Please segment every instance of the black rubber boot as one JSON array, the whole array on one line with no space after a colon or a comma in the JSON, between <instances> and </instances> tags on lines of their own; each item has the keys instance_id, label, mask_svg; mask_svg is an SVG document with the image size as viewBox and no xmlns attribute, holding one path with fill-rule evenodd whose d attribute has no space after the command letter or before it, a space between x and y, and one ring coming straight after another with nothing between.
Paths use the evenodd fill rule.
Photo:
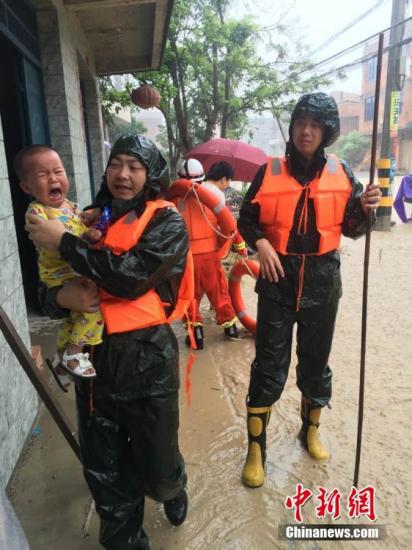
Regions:
<instances>
[{"instance_id":1,"label":"black rubber boot","mask_svg":"<svg viewBox=\"0 0 412 550\"><path fill-rule=\"evenodd\" d=\"M173 526L179 526L185 521L187 513L188 507L188 497L185 489L182 489L178 496L172 499L168 500L164 502L164 508L165 514L169 521Z\"/></svg>"},{"instance_id":2,"label":"black rubber boot","mask_svg":"<svg viewBox=\"0 0 412 550\"><path fill-rule=\"evenodd\" d=\"M204 341L203 328L201 325L197 325L193 327L193 336L195 341L196 347L195 349L200 350L204 348ZM189 335L188 337L187 335L185 342L187 347L190 347L191 344Z\"/></svg>"},{"instance_id":3,"label":"black rubber boot","mask_svg":"<svg viewBox=\"0 0 412 550\"><path fill-rule=\"evenodd\" d=\"M239 336L238 330L236 324L234 324L224 329L224 333L226 337L232 340L239 340L240 337Z\"/></svg>"}]
</instances>

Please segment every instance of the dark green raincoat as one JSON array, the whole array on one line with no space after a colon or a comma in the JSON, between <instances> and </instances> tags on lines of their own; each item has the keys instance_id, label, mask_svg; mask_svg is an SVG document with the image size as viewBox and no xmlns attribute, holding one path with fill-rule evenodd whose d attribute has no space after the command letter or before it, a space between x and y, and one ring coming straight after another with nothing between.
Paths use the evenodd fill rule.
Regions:
<instances>
[{"instance_id":1,"label":"dark green raincoat","mask_svg":"<svg viewBox=\"0 0 412 550\"><path fill-rule=\"evenodd\" d=\"M105 548L112 550L149 549L148 539L143 529L144 497L148 496L162 502L174 498L186 484L185 465L178 446L179 411L178 404L179 370L177 341L170 325L160 325L125 333L103 334L103 343L92 350L92 360L98 376L92 381L76 381L76 394L81 452L85 478L92 493L101 522L100 541ZM184 221L174 209L165 208L157 211L134 248L128 252L118 255L105 248L94 250L83 240L67 233L63 236L59 251L78 273L87 277L115 296L132 299L142 295L150 288L155 288L164 302L175 304L180 280L184 271L189 243ZM125 154L135 156L147 167L148 179L142 194L129 201L112 200L104 180L95 205L112 205L112 223L134 208L139 215L144 211L147 199L156 198L167 187L168 175L166 163L152 142L142 136L124 136L116 140L110 155ZM48 291L43 290L43 302L48 313L55 317L65 313L54 306L55 289Z\"/></svg>"},{"instance_id":2,"label":"dark green raincoat","mask_svg":"<svg viewBox=\"0 0 412 550\"><path fill-rule=\"evenodd\" d=\"M318 406L324 406L330 401L332 386L332 373L328 363L332 342L339 299L342 293L339 252L335 250L322 255L313 255L318 251L319 242L313 198L308 200L308 225L306 233L300 233L298 229L304 196L303 191L295 212L286 255L278 254L286 276L276 284L259 277L256 286L258 297L258 309L256 343L256 357L252 364L248 405L252 407L270 406L281 396L287 377L290 364L293 326L297 322L297 385L307 399ZM301 97L292 111L286 155L289 171L302 186L309 184L324 167L326 162L324 147L331 145L339 135L340 129L339 116L335 100L325 93L310 93ZM310 165L306 165L292 142L292 129L294 121L301 115L308 115L322 123L324 130L322 143ZM249 246L254 247L257 240L265 236L263 229L259 224L259 205L252 202L261 186L266 168L265 164L258 171L245 197L239 216L238 227ZM365 233L368 221L359 201L363 188L348 166L342 161L343 168L352 187L352 192L346 206L342 234L355 239ZM303 288L298 302L299 278L303 254L305 258Z\"/></svg>"}]
</instances>

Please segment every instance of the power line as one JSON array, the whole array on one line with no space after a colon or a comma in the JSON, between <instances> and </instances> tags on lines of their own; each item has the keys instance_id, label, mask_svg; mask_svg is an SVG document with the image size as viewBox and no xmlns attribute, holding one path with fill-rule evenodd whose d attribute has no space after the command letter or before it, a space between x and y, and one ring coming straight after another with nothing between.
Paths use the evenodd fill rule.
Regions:
<instances>
[{"instance_id":1,"label":"power line","mask_svg":"<svg viewBox=\"0 0 412 550\"><path fill-rule=\"evenodd\" d=\"M385 33L398 26L402 24L406 24L407 22L412 20L412 16L400 22L383 30L379 31L360 41L329 57L324 59L310 67L310 69L310 70L318 66L326 63L334 59L342 56L357 48L367 42L373 39L378 37L381 33ZM302 71L303 72L309 69L309 68Z\"/></svg>"},{"instance_id":2,"label":"power line","mask_svg":"<svg viewBox=\"0 0 412 550\"><path fill-rule=\"evenodd\" d=\"M374 51L350 63L329 70L317 76L321 77L338 72L338 71L345 70L351 68L368 61L373 58L377 56L377 52ZM392 49L396 47L401 47L407 44L412 42L412 37L405 39L383 49L383 54L387 53Z\"/></svg>"},{"instance_id":3,"label":"power line","mask_svg":"<svg viewBox=\"0 0 412 550\"><path fill-rule=\"evenodd\" d=\"M339 31L332 35L324 42L309 53L309 57L310 56L322 49L334 41L340 36L370 14L385 1L383 0L379 0L366 11L361 14Z\"/></svg>"},{"instance_id":4,"label":"power line","mask_svg":"<svg viewBox=\"0 0 412 550\"><path fill-rule=\"evenodd\" d=\"M359 47L377 37L382 33L384 33L398 26L406 23L412 20L412 16L400 22L385 29L373 34L366 38L344 49L337 53L306 68L303 68L300 72L300 74L305 73L303 72L311 71L320 66L324 64L340 57ZM279 82L280 83L286 80L286 77L284 80ZM271 63L267 65L272 65Z\"/></svg>"}]
</instances>

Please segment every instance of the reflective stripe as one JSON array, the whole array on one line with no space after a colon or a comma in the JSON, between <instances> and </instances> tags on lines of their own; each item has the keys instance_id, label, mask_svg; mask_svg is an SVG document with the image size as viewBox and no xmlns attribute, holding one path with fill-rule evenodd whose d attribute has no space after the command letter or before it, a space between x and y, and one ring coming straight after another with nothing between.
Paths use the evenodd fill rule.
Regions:
<instances>
[{"instance_id":1,"label":"reflective stripe","mask_svg":"<svg viewBox=\"0 0 412 550\"><path fill-rule=\"evenodd\" d=\"M236 282L240 281L240 277L238 277L230 275L230 277L229 277L231 281L235 281Z\"/></svg>"},{"instance_id":2,"label":"reflective stripe","mask_svg":"<svg viewBox=\"0 0 412 550\"><path fill-rule=\"evenodd\" d=\"M216 214L218 214L225 206L225 201L222 199L213 209L213 213Z\"/></svg>"},{"instance_id":3,"label":"reflective stripe","mask_svg":"<svg viewBox=\"0 0 412 550\"><path fill-rule=\"evenodd\" d=\"M332 156L329 155L327 159L327 166L329 173L333 174L337 172L337 166L336 159Z\"/></svg>"},{"instance_id":4,"label":"reflective stripe","mask_svg":"<svg viewBox=\"0 0 412 550\"><path fill-rule=\"evenodd\" d=\"M237 317L234 317L232 320L225 322L219 325L223 328L228 328L234 325L236 321Z\"/></svg>"},{"instance_id":5,"label":"reflective stripe","mask_svg":"<svg viewBox=\"0 0 412 550\"><path fill-rule=\"evenodd\" d=\"M280 175L282 172L281 160L277 157L276 157L272 159L271 164L271 174L274 175Z\"/></svg>"},{"instance_id":6,"label":"reflective stripe","mask_svg":"<svg viewBox=\"0 0 412 550\"><path fill-rule=\"evenodd\" d=\"M179 197L177 200L176 205L179 211L180 212L184 212L186 209L186 202L183 198Z\"/></svg>"},{"instance_id":7,"label":"reflective stripe","mask_svg":"<svg viewBox=\"0 0 412 550\"><path fill-rule=\"evenodd\" d=\"M237 316L239 319L240 320L246 316L247 315L245 311L240 311L237 315Z\"/></svg>"},{"instance_id":8,"label":"reflective stripe","mask_svg":"<svg viewBox=\"0 0 412 550\"><path fill-rule=\"evenodd\" d=\"M123 221L124 224L129 225L135 222L137 218L137 215L134 209L127 214L126 215Z\"/></svg>"}]
</instances>

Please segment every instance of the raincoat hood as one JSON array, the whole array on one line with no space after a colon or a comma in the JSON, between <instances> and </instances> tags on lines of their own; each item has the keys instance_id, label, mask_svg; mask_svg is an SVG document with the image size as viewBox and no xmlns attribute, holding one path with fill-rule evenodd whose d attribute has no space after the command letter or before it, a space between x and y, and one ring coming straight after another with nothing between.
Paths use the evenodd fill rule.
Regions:
<instances>
[{"instance_id":1,"label":"raincoat hood","mask_svg":"<svg viewBox=\"0 0 412 550\"><path fill-rule=\"evenodd\" d=\"M305 94L299 99L292 112L289 128L289 133L290 143L292 140L292 128L295 120L300 116L307 115L324 125L325 129L323 139L321 146L323 148L327 147L333 144L339 136L340 132L340 123L338 110L336 102L332 96L322 92Z\"/></svg>"},{"instance_id":2,"label":"raincoat hood","mask_svg":"<svg viewBox=\"0 0 412 550\"><path fill-rule=\"evenodd\" d=\"M111 149L108 165L113 156L120 154L126 154L137 158L147 168L147 181L144 187L150 191L152 195L158 195L164 193L169 186L169 173L166 161L154 143L148 138L142 135L135 134L121 136L116 140Z\"/></svg>"}]
</instances>

